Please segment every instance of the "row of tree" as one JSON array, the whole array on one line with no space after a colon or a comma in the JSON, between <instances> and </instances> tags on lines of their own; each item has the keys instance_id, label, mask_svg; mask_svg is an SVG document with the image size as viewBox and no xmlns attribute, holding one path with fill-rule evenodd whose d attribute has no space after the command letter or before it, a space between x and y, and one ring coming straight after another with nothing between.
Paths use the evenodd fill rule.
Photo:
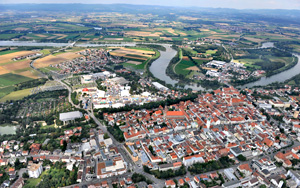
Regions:
<instances>
[{"instance_id":1,"label":"row of tree","mask_svg":"<svg viewBox=\"0 0 300 188\"><path fill-rule=\"evenodd\" d=\"M172 170L170 169L166 171L152 170L148 167L147 166L143 166L144 171L147 173L154 175L156 178L161 179L167 179L179 176L184 176L186 173L186 169L184 165L182 165L179 169L175 170Z\"/></svg>"},{"instance_id":2,"label":"row of tree","mask_svg":"<svg viewBox=\"0 0 300 188\"><path fill-rule=\"evenodd\" d=\"M79 104L79 100L77 98L77 92L73 92L72 94L71 92L71 99L74 104L77 105Z\"/></svg>"},{"instance_id":3,"label":"row of tree","mask_svg":"<svg viewBox=\"0 0 300 188\"><path fill-rule=\"evenodd\" d=\"M123 133L123 131L118 127L120 126L116 126L116 125L114 126L107 126L107 130L111 133L116 140L120 142L124 142L125 140Z\"/></svg>"},{"instance_id":4,"label":"row of tree","mask_svg":"<svg viewBox=\"0 0 300 188\"><path fill-rule=\"evenodd\" d=\"M143 175L142 174L134 173L131 178L132 178L133 183L136 183L143 182L143 181L147 183L148 184L152 184L152 181L148 179Z\"/></svg>"},{"instance_id":5,"label":"row of tree","mask_svg":"<svg viewBox=\"0 0 300 188\"><path fill-rule=\"evenodd\" d=\"M206 163L196 163L190 166L188 169L192 174L199 174L211 171L213 171L221 169L230 167L233 163L234 165L234 161L227 156L223 156L225 157L222 157L218 160L210 161Z\"/></svg>"}]
</instances>

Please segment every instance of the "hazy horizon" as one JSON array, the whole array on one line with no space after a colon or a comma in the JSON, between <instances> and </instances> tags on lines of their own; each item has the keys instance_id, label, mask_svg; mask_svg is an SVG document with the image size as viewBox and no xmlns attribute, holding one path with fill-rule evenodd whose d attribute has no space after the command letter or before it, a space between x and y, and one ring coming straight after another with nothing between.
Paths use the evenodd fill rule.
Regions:
<instances>
[{"instance_id":1,"label":"hazy horizon","mask_svg":"<svg viewBox=\"0 0 300 188\"><path fill-rule=\"evenodd\" d=\"M57 0L16 0L12 2L11 0L0 0L0 4L21 4L25 3L32 4L67 4L72 3L89 4L122 4L145 5L154 5L163 6L186 7L199 7L223 8L246 9L295 9L300 10L300 0L284 0L286 1L278 0L211 0L208 2L205 0L187 0L183 2L182 0L140 0L139 1L135 0L128 0L124 1L120 0L112 0L108 2L101 0L88 0L83 3L81 0L63 0L65 1Z\"/></svg>"}]
</instances>

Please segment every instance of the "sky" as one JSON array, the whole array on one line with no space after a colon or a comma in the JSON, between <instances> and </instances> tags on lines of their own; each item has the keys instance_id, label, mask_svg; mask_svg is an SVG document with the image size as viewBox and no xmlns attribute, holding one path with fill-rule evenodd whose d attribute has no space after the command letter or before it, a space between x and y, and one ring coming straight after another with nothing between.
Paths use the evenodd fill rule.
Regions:
<instances>
[{"instance_id":1,"label":"sky","mask_svg":"<svg viewBox=\"0 0 300 188\"><path fill-rule=\"evenodd\" d=\"M128 4L151 5L173 6L196 7L202 7L225 8L248 9L300 9L300 0L84 0L86 1L78 0L12 0L0 0L0 3L4 4L19 3L74 3L97 4L108 4L121 3Z\"/></svg>"}]
</instances>

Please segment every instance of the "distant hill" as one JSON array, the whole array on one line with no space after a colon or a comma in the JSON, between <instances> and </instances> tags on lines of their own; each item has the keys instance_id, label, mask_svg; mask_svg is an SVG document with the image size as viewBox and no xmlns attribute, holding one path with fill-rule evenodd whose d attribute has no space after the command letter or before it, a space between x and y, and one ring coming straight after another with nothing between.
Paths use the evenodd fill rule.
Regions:
<instances>
[{"instance_id":1,"label":"distant hill","mask_svg":"<svg viewBox=\"0 0 300 188\"><path fill-rule=\"evenodd\" d=\"M300 10L281 10L267 9L263 10L259 9L255 10L242 10L238 9L218 8L183 7L160 6L152 5L142 5L120 4L0 4L0 10L3 11L11 10L16 11L37 11L76 12L80 13L89 12L109 12L128 13L132 13L136 14L141 13L146 14L150 13L158 15L167 15L171 13L174 13L178 15L194 16L197 17L206 16L220 18L220 16L223 18L239 20L245 22L249 22L264 21L274 23L281 23L300 24ZM169 18L171 19L175 19L177 15Z\"/></svg>"}]
</instances>

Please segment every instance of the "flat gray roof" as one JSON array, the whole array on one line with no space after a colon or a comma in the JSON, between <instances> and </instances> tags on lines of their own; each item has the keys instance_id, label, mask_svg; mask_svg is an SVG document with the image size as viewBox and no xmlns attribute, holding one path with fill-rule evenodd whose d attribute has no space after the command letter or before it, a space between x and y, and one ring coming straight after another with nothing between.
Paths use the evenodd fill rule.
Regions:
<instances>
[{"instance_id":1,"label":"flat gray roof","mask_svg":"<svg viewBox=\"0 0 300 188\"><path fill-rule=\"evenodd\" d=\"M120 77L114 77L116 78L111 78L110 80L122 85L128 84L130 82L125 79L126 78Z\"/></svg>"},{"instance_id":2,"label":"flat gray roof","mask_svg":"<svg viewBox=\"0 0 300 188\"><path fill-rule=\"evenodd\" d=\"M152 83L156 88L164 90L168 90L168 88L161 84L157 82L152 82Z\"/></svg>"},{"instance_id":3,"label":"flat gray roof","mask_svg":"<svg viewBox=\"0 0 300 188\"><path fill-rule=\"evenodd\" d=\"M223 184L223 187L232 187L234 184L237 188L241 182L240 180L232 180L234 181L230 181Z\"/></svg>"},{"instance_id":4,"label":"flat gray roof","mask_svg":"<svg viewBox=\"0 0 300 188\"><path fill-rule=\"evenodd\" d=\"M59 119L62 121L66 121L75 120L75 119L83 117L82 113L79 111L71 111L73 112L60 113L59 115Z\"/></svg>"}]
</instances>

